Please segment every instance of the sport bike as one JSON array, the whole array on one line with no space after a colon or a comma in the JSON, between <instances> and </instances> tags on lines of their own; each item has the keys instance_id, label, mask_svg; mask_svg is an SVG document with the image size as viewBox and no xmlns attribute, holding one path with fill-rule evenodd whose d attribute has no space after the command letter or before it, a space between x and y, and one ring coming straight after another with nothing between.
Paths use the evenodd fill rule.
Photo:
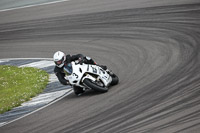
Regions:
<instances>
[{"instance_id":1,"label":"sport bike","mask_svg":"<svg viewBox=\"0 0 200 133\"><path fill-rule=\"evenodd\" d=\"M73 87L75 95L76 94L78 94L84 90L89 89L99 92L106 92L108 91L108 87L111 86L118 84L119 80L119 78L113 73L111 71L102 69L100 66L96 65L81 63L72 61L72 62L65 65L64 67L64 71L67 76L66 77L66 78Z\"/></svg>"}]
</instances>

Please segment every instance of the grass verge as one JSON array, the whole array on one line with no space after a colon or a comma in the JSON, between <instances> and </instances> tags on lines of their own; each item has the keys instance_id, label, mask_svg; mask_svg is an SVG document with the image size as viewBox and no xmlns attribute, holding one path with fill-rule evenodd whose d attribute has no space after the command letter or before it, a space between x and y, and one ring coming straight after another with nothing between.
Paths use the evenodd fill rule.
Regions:
<instances>
[{"instance_id":1,"label":"grass verge","mask_svg":"<svg viewBox=\"0 0 200 133\"><path fill-rule=\"evenodd\" d=\"M33 97L42 92L45 87L46 89L46 84L47 86L49 76L48 73L42 70L36 68L26 67L18 68L20 67L12 66L0 65L0 112L1 114L12 109L13 108L18 106L22 103L29 100Z\"/></svg>"}]
</instances>

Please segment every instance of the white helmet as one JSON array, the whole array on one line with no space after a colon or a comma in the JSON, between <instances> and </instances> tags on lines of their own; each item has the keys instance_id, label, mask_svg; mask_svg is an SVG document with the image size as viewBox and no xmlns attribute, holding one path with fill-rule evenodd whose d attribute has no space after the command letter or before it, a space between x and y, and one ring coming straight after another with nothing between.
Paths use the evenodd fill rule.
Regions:
<instances>
[{"instance_id":1,"label":"white helmet","mask_svg":"<svg viewBox=\"0 0 200 133\"><path fill-rule=\"evenodd\" d=\"M61 51L57 51L57 53L56 51L53 57L53 59L57 67L58 66L60 68L64 66L64 63L66 59L66 55L62 52Z\"/></svg>"}]
</instances>

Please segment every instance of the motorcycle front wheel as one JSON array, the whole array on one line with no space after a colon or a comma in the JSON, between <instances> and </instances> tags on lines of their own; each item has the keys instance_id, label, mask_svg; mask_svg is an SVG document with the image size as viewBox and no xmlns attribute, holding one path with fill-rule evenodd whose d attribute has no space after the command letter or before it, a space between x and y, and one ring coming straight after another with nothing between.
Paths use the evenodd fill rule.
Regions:
<instances>
[{"instance_id":1,"label":"motorcycle front wheel","mask_svg":"<svg viewBox=\"0 0 200 133\"><path fill-rule=\"evenodd\" d=\"M91 89L95 90L93 91L102 92L103 93L108 91L108 88L101 86L97 84L89 79L84 79L83 83L88 87Z\"/></svg>"}]
</instances>

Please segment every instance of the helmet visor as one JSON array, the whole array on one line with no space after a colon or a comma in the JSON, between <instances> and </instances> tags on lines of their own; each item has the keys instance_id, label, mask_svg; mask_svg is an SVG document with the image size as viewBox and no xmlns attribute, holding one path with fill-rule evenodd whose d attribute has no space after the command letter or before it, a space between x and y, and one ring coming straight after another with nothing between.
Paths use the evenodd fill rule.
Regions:
<instances>
[{"instance_id":1,"label":"helmet visor","mask_svg":"<svg viewBox=\"0 0 200 133\"><path fill-rule=\"evenodd\" d=\"M64 73L67 75L71 75L73 70L72 67L71 63L69 63L65 65L64 68Z\"/></svg>"},{"instance_id":2,"label":"helmet visor","mask_svg":"<svg viewBox=\"0 0 200 133\"><path fill-rule=\"evenodd\" d=\"M61 60L57 61L55 61L55 64L58 65L62 64L64 61L64 56Z\"/></svg>"},{"instance_id":3,"label":"helmet visor","mask_svg":"<svg viewBox=\"0 0 200 133\"><path fill-rule=\"evenodd\" d=\"M62 61L55 61L55 64L58 65L62 64Z\"/></svg>"}]
</instances>

